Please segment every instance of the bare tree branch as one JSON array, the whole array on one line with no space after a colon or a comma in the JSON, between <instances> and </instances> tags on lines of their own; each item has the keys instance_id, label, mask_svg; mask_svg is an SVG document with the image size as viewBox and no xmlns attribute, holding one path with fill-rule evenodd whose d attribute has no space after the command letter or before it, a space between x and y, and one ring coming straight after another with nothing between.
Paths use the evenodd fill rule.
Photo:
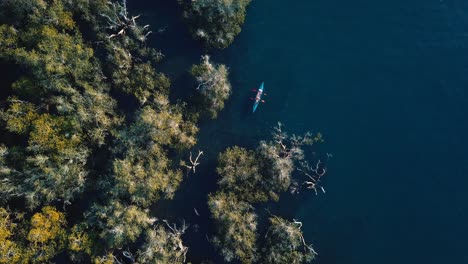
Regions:
<instances>
[{"instance_id":1,"label":"bare tree branch","mask_svg":"<svg viewBox=\"0 0 468 264\"><path fill-rule=\"evenodd\" d=\"M189 171L193 171L193 173L196 173L196 165L197 167L200 163L199 164L198 160L202 154L203 156L203 151L200 151L199 149L197 157L196 157L194 161L192 158L192 152L190 152L189 161L191 165L183 165L188 169L187 174L187 175L191 172Z\"/></svg>"}]
</instances>

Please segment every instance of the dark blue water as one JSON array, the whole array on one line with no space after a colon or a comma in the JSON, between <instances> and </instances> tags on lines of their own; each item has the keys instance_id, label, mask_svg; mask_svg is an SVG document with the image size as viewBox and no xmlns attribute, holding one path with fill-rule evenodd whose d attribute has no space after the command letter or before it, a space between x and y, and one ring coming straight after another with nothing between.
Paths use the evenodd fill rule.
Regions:
<instances>
[{"instance_id":1,"label":"dark blue water","mask_svg":"<svg viewBox=\"0 0 468 264\"><path fill-rule=\"evenodd\" d=\"M216 179L214 171L217 153L232 144L251 147L266 136L277 121L282 121L293 133L309 130L322 132L327 140L320 149L334 154L325 183L326 195L306 194L296 198L284 197L277 211L304 221L305 238L314 244L319 254L317 263L383 264L390 263L468 263L468 128L468 2L460 0L390 1L359 0L355 1L320 0L306 1L254 0L248 11L247 20L242 33L231 47L221 52L211 53L216 60L229 65L234 92L218 120L204 122L201 127L199 148L205 149L206 156L198 174L187 179L172 204L158 206L156 210L184 217L200 225L200 231L188 238L194 262L214 254L203 236L211 230L210 223L193 216L192 207L196 207L206 217L206 193L214 190ZM171 1L159 0L149 6L136 4L135 9L143 12L154 27L168 26L165 33L153 36L152 43L168 55L161 68L173 78L175 90L179 92L189 89L186 71L203 54L203 49L191 40L178 17L179 11ZM250 114L249 90L264 80L268 94L267 103L260 106L255 116Z\"/></svg>"}]
</instances>

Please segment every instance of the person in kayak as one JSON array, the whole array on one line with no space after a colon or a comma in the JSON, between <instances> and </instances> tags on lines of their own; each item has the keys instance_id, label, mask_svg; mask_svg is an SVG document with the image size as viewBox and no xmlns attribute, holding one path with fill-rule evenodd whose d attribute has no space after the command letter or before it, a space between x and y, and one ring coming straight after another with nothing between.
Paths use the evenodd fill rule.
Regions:
<instances>
[{"instance_id":1,"label":"person in kayak","mask_svg":"<svg viewBox=\"0 0 468 264\"><path fill-rule=\"evenodd\" d=\"M256 96L255 101L259 101L261 97L261 93L259 91Z\"/></svg>"}]
</instances>

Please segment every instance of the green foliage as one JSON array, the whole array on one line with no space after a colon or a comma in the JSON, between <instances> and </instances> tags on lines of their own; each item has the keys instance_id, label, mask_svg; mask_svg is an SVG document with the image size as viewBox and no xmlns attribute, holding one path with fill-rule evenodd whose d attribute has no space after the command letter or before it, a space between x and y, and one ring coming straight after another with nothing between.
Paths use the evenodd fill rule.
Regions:
<instances>
[{"instance_id":1,"label":"green foliage","mask_svg":"<svg viewBox=\"0 0 468 264\"><path fill-rule=\"evenodd\" d=\"M272 216L270 219L270 226L266 234L265 239L266 239L264 247L262 251L261 263L282 264L294 264L309 263L314 259L316 254L312 247L306 244L301 230L300 229L302 224L298 222L291 222L276 216Z\"/></svg>"},{"instance_id":2,"label":"green foliage","mask_svg":"<svg viewBox=\"0 0 468 264\"><path fill-rule=\"evenodd\" d=\"M152 225L157 220L148 216L148 210L143 210L136 206L123 204L117 200L110 200L108 204L103 206L96 203L92 208L91 211L87 213L88 222L94 227L98 228L100 231L100 237L103 238L109 248L122 248L122 246L128 243L135 242L144 230Z\"/></svg>"},{"instance_id":3,"label":"green foliage","mask_svg":"<svg viewBox=\"0 0 468 264\"><path fill-rule=\"evenodd\" d=\"M25 21L30 15L35 13L46 8L46 2L43 0L4 0L0 2L0 24L8 23L15 25L20 25L25 22Z\"/></svg>"},{"instance_id":4,"label":"green foliage","mask_svg":"<svg viewBox=\"0 0 468 264\"><path fill-rule=\"evenodd\" d=\"M254 151L236 147L229 148L219 155L217 171L221 178L218 182L219 186L224 190L233 193L244 200L251 203L258 202L265 202L269 199L277 201L281 192L287 191L293 185L298 185L293 177L293 172L299 167L304 167L304 146L311 145L322 140L321 134L314 135L307 133L303 136L289 135L282 130L281 125L274 129L273 140L269 141L261 141L258 148Z\"/></svg>"},{"instance_id":5,"label":"green foliage","mask_svg":"<svg viewBox=\"0 0 468 264\"><path fill-rule=\"evenodd\" d=\"M82 123L82 132L92 139L92 143L103 144L106 135L111 126L118 122L114 114L115 102L107 93L109 88L103 83L101 70L93 58L94 52L83 40L76 28L70 12L64 10L61 1L52 1L43 9L39 9L29 16L28 24L23 30L4 25L0 26L0 32L4 37L0 46L0 56L8 60L23 66L29 72L13 85L19 96L38 104L39 108L56 111L67 118L73 120L75 124ZM38 101L38 94L42 100Z\"/></svg>"},{"instance_id":6,"label":"green foliage","mask_svg":"<svg viewBox=\"0 0 468 264\"><path fill-rule=\"evenodd\" d=\"M137 259L139 263L147 263L170 264L181 264L185 263L185 255L188 249L182 244L181 233L173 230L169 230L161 225L159 225L155 228L147 231L145 242L137 254Z\"/></svg>"},{"instance_id":7,"label":"green foliage","mask_svg":"<svg viewBox=\"0 0 468 264\"><path fill-rule=\"evenodd\" d=\"M124 159L116 159L113 164L113 170L116 183L115 187L118 194L128 198L135 203L146 207L159 199L162 193L166 198L172 198L174 193L182 179L182 174L180 170L170 170L170 162L158 145L153 144L146 150L132 148L127 151Z\"/></svg>"},{"instance_id":8,"label":"green foliage","mask_svg":"<svg viewBox=\"0 0 468 264\"><path fill-rule=\"evenodd\" d=\"M0 4L0 62L16 67L17 77L9 89L8 99L0 105L0 125L6 137L0 139L0 196L2 204L20 204L24 201L31 211L26 221L22 213L12 212L0 206L0 263L48 263L65 250L71 262L122 263L128 261L143 263L184 263L188 248L183 244L182 237L186 228L179 229L165 221L154 226L156 219L150 216L148 208L160 198L172 199L183 178L174 156L194 146L198 129L194 123L199 113L186 113L185 105L169 103L170 80L154 68L163 54L147 46L148 27L137 24L138 18L127 13L126 1L108 0L2 0ZM257 150L251 151L236 147L230 148L220 155L217 171L221 176L219 183L222 190L209 196L208 206L217 228L213 242L226 261L249 263L304 263L313 258L313 249L305 244L299 224L273 217L261 251L257 251L257 217L251 203L278 199L279 193L287 189L293 181L291 176L298 163L304 160L303 146L321 141L321 135L288 136L278 128L272 141L263 141ZM192 26L191 32L209 47L226 48L239 33L250 0L198 0L184 2L185 16ZM203 56L202 61L191 69L207 112L214 118L224 105L231 92L227 66L211 63L208 56ZM48 205L59 201L65 206L84 193L94 193L84 218L66 225L65 214ZM122 104L129 98L139 104L130 103L133 112L126 114L127 120L120 116L117 101L113 96L129 95ZM81 205L72 207L73 215L82 213ZM122 255L129 259L121 262Z\"/></svg>"},{"instance_id":9,"label":"green foliage","mask_svg":"<svg viewBox=\"0 0 468 264\"><path fill-rule=\"evenodd\" d=\"M73 226L70 231L67 238L67 248L71 259L75 262L83 262L85 256L90 256L93 252L93 242L94 242L92 233L87 230L85 224L78 224Z\"/></svg>"},{"instance_id":10,"label":"green foliage","mask_svg":"<svg viewBox=\"0 0 468 264\"><path fill-rule=\"evenodd\" d=\"M237 196L248 202L264 202L268 200L269 191L265 189L265 178L262 171L262 161L256 152L247 150L236 146L234 146L219 155L218 162L217 172L222 178L217 182L221 188L229 192L233 192Z\"/></svg>"},{"instance_id":11,"label":"green foliage","mask_svg":"<svg viewBox=\"0 0 468 264\"><path fill-rule=\"evenodd\" d=\"M116 263L115 261L115 257L112 253L108 253L102 256L98 256L94 258L93 259L92 263L95 264L112 264Z\"/></svg>"},{"instance_id":12,"label":"green foliage","mask_svg":"<svg viewBox=\"0 0 468 264\"><path fill-rule=\"evenodd\" d=\"M168 244L164 249L155 249L153 241L147 241L144 248L154 250L170 263L180 257L169 249L182 245L180 235L158 227L155 233L147 232L155 221L145 209L160 198L172 198L182 179L182 173L170 155L175 152L185 150L196 143L195 136L198 130L193 122L187 121L183 106L170 104L168 99L170 80L153 66L163 55L146 45L148 29L137 24L138 17L129 15L126 9L126 2L102 0L91 1L83 0L5 0L0 2L0 63L16 66L20 75L11 86L8 100L2 103L0 111L0 123L6 134L19 140L0 143L0 196L2 204L21 197L32 211L40 205L59 201L67 205L85 191L97 189L111 196L88 210L86 220L67 231L64 215L51 207L45 207L31 218L31 228L26 224L27 234L14 233L15 226L7 211L0 211L4 223L1 230L2 248L14 253L1 255L3 262L48 262L65 247L72 261L85 262L90 259L98 263L114 262L117 258L108 252L135 242L145 232L150 237L165 238ZM134 112L128 114L129 122L125 124L117 109L117 102L111 95L131 94L140 104ZM80 29L84 29L87 40L83 38ZM105 159L105 164L96 164Z\"/></svg>"},{"instance_id":13,"label":"green foliage","mask_svg":"<svg viewBox=\"0 0 468 264\"><path fill-rule=\"evenodd\" d=\"M30 131L33 122L38 118L38 114L33 104L17 100L13 98L10 106L6 112L0 112L0 117L6 121L6 127L9 131L20 134L23 134Z\"/></svg>"},{"instance_id":14,"label":"green foliage","mask_svg":"<svg viewBox=\"0 0 468 264\"><path fill-rule=\"evenodd\" d=\"M199 0L195 1L187 0L178 0L184 8L184 17L187 21L191 32L194 37L202 41L206 46L223 49L229 46L237 35L241 32L241 27L245 21L246 9L250 2L250 0Z\"/></svg>"},{"instance_id":15,"label":"green foliage","mask_svg":"<svg viewBox=\"0 0 468 264\"><path fill-rule=\"evenodd\" d=\"M217 113L224 108L224 102L229 98L231 91L231 86L228 79L228 70L226 66L213 64L210 60L208 55L203 56L200 64L192 66L191 71L192 76L196 79L198 85L197 89L203 97L203 106L210 116L213 119L217 117Z\"/></svg>"},{"instance_id":16,"label":"green foliage","mask_svg":"<svg viewBox=\"0 0 468 264\"><path fill-rule=\"evenodd\" d=\"M293 184L298 185L292 177L293 172L296 168L300 167L305 157L304 152L304 147L313 145L315 143L324 142L320 133L315 135L309 132L306 133L302 136L290 135L282 130L282 124L278 122L278 126L274 128L273 135L273 140L267 141L261 141L257 150L268 170L269 175L271 176L268 182L270 186L275 186L276 189L280 191L286 191Z\"/></svg>"},{"instance_id":17,"label":"green foliage","mask_svg":"<svg viewBox=\"0 0 468 264\"><path fill-rule=\"evenodd\" d=\"M146 207L157 200L162 196L166 198L172 198L178 186L182 180L182 173L179 169L175 169L174 166L167 156L167 149L183 149L195 145L195 135L198 130L195 125L184 121L182 114L178 108L171 107L165 97L158 102L158 110L147 105L139 112L136 120L129 128L122 131L118 136L119 140L115 152L120 154L124 158L116 158L113 163L113 173L115 181L115 193L122 197L126 197L136 204Z\"/></svg>"},{"instance_id":18,"label":"green foliage","mask_svg":"<svg viewBox=\"0 0 468 264\"><path fill-rule=\"evenodd\" d=\"M12 216L10 211L4 208L0 208L0 263L5 264L16 263L20 263L22 258L23 252L24 249L15 241L13 240L17 225L13 220L14 216Z\"/></svg>"},{"instance_id":19,"label":"green foliage","mask_svg":"<svg viewBox=\"0 0 468 264\"><path fill-rule=\"evenodd\" d=\"M23 214L13 213L6 209L0 207L0 263L47 263L57 254L61 252L65 247L67 233L65 215L54 208L50 206L45 206L38 212L34 214L28 222L24 221Z\"/></svg>"},{"instance_id":20,"label":"green foliage","mask_svg":"<svg viewBox=\"0 0 468 264\"><path fill-rule=\"evenodd\" d=\"M114 72L114 81L116 85L120 87L125 93L132 94L142 105L149 101L155 93L160 92L167 95L170 84L169 79L164 75L160 73L156 73L155 69L151 65L150 63L138 64L134 64L131 70L131 76L125 75L118 71Z\"/></svg>"},{"instance_id":21,"label":"green foliage","mask_svg":"<svg viewBox=\"0 0 468 264\"><path fill-rule=\"evenodd\" d=\"M99 65L95 62L93 49L86 44L78 31L71 12L67 10L62 1L57 0L45 1L35 1L20 8L11 2L4 3L8 11L21 16L21 23L12 23L18 26L0 25L0 59L22 66L24 74L12 86L16 97L11 97L1 113L1 117L7 129L22 136L28 144L23 151L7 164L10 170L3 180L7 183L0 187L0 195L7 200L18 195L25 197L30 208L57 200L68 202L84 189L85 178L88 173L86 165L91 148L103 145L108 134L121 121L115 113L116 103L109 94L109 87L104 83Z\"/></svg>"},{"instance_id":22,"label":"green foliage","mask_svg":"<svg viewBox=\"0 0 468 264\"><path fill-rule=\"evenodd\" d=\"M112 84L114 88L132 96L142 105L151 101L152 97L162 94L167 95L170 82L168 78L163 74L156 71L150 62L157 62L162 58L162 54L146 44L146 39L149 34L148 27L141 26L137 23L139 16L132 16L127 12L126 1L108 1L104 0L94 1L78 0L70 3L71 9L75 10L83 21L86 21L95 34L100 43L100 50L104 55L102 59L105 65L104 71L107 76L111 77L109 80Z\"/></svg>"},{"instance_id":23,"label":"green foliage","mask_svg":"<svg viewBox=\"0 0 468 264\"><path fill-rule=\"evenodd\" d=\"M39 128L42 133L51 133L50 139L46 137L44 142L35 140L36 135L33 134L31 145L27 147L25 151L21 151L17 153L18 149L9 150L5 147L2 147L0 165L3 168L0 173L3 177L0 187L0 193L2 198L7 200L13 197L21 196L25 198L29 206L33 208L44 202L50 202L60 198L70 201L74 198L75 194L80 192L84 186L86 173L85 162L88 154L86 150L78 147L74 148L72 143L68 140L60 141L60 138L56 139L53 130L47 132L48 126ZM22 167L20 170L14 166ZM16 160L19 155L20 161ZM28 157L23 161L25 155ZM53 152L58 149L61 151Z\"/></svg>"},{"instance_id":24,"label":"green foliage","mask_svg":"<svg viewBox=\"0 0 468 264\"><path fill-rule=\"evenodd\" d=\"M65 230L66 222L64 214L58 211L54 208L50 206L44 206L41 211L33 215L31 219L31 228L27 236L27 240L29 241L29 255L33 263L41 263L45 262L53 257L58 253L65 248L65 244L66 234Z\"/></svg>"},{"instance_id":25,"label":"green foliage","mask_svg":"<svg viewBox=\"0 0 468 264\"><path fill-rule=\"evenodd\" d=\"M209 209L216 226L216 234L213 239L213 243L220 251L225 261L230 262L237 260L245 264L254 262L256 258L256 249L255 245L257 237L256 232L257 225L256 216L251 205L238 199L238 197L229 193L220 192L209 196L208 201Z\"/></svg>"},{"instance_id":26,"label":"green foliage","mask_svg":"<svg viewBox=\"0 0 468 264\"><path fill-rule=\"evenodd\" d=\"M305 147L323 141L321 134L315 134L307 133L302 136L290 135L282 130L282 125L278 124L273 133L273 141L261 141L259 147L255 150L249 150L235 146L228 149L219 155L217 171L221 177L218 183L221 190L215 194L209 196L208 205L216 226L216 234L212 243L218 248L226 261L238 260L244 263L300 264L311 262L316 254L312 246L306 244L301 229L302 223L296 221L290 222L274 215L270 219L270 226L264 235L266 240L260 244L260 250L256 252L256 216L250 203L265 202L269 199L278 200L281 193L291 188L301 188L292 175L294 170L300 171L310 178L304 182L308 189L313 189L317 192L317 185L326 170L318 163L314 169L309 166L305 159Z\"/></svg>"},{"instance_id":27,"label":"green foliage","mask_svg":"<svg viewBox=\"0 0 468 264\"><path fill-rule=\"evenodd\" d=\"M162 146L170 146L174 148L183 149L193 146L196 142L195 136L199 129L193 124L189 122L185 122L183 116L181 109L165 104L156 108L148 107L144 107L138 114L136 123L131 129L132 131L138 131L142 134L138 135L141 143L146 144L150 140Z\"/></svg>"}]
</instances>

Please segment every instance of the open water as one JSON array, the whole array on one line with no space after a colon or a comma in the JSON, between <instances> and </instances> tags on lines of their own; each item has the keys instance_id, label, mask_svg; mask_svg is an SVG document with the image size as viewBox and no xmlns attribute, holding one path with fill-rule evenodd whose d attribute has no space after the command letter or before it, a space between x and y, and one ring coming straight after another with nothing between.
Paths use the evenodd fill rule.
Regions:
<instances>
[{"instance_id":1,"label":"open water","mask_svg":"<svg viewBox=\"0 0 468 264\"><path fill-rule=\"evenodd\" d=\"M248 10L245 26L233 45L223 51L210 53L215 61L227 64L230 68L233 94L218 120L202 122L198 148L205 151L199 171L185 180L174 201L157 205L153 210L169 218L177 215L186 218L194 227L187 238L191 260L196 263L209 258L220 261L205 238L212 230L206 206L206 194L216 189L216 175L214 171L217 153L234 144L253 148L260 139L268 138L269 130L280 120L289 131L300 133L307 130L323 132L326 141L319 151L333 153L325 183L326 195L303 194L296 197L284 196L278 206L272 205L275 212L302 220L306 239L314 244L319 256L316 262L321 264L468 263L468 2L464 0L384 1L364 0L348 1L326 0L254 0ZM164 32L154 34L150 42L167 56L160 69L173 79L175 94L183 94L191 88L187 73L191 64L197 62L204 51L188 34L180 18L180 11L173 0L135 1L131 3L133 9L144 14L143 20ZM259 85L264 80L267 102L259 107L255 115L250 114L250 89ZM194 206L201 213L200 218L193 215Z\"/></svg>"}]
</instances>

